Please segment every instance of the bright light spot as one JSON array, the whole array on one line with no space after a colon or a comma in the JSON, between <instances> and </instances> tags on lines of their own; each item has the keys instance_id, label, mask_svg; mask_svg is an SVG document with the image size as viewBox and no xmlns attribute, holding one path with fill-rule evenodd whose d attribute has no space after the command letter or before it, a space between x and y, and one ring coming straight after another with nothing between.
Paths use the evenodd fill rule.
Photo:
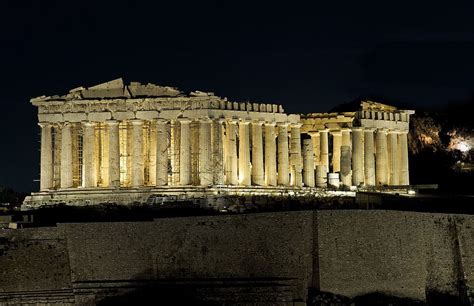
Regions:
<instances>
[{"instance_id":1,"label":"bright light spot","mask_svg":"<svg viewBox=\"0 0 474 306\"><path fill-rule=\"evenodd\" d=\"M408 194L411 195L415 195L416 193L416 191L411 189L409 191L408 189Z\"/></svg>"},{"instance_id":2,"label":"bright light spot","mask_svg":"<svg viewBox=\"0 0 474 306\"><path fill-rule=\"evenodd\" d=\"M464 153L470 150L471 149L469 144L468 143L464 141L462 141L458 142L455 146L455 150L456 149Z\"/></svg>"}]
</instances>

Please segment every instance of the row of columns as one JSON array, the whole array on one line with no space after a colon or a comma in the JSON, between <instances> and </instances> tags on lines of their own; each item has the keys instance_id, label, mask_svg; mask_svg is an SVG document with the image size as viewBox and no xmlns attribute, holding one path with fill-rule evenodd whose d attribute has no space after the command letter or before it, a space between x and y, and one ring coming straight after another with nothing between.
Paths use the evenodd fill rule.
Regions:
<instances>
[{"instance_id":1,"label":"row of columns","mask_svg":"<svg viewBox=\"0 0 474 306\"><path fill-rule=\"evenodd\" d=\"M315 168L318 177L330 172L329 153L329 133L332 133L332 172L339 172L342 185L409 185L407 133L394 130L355 127L332 132L327 128L311 134L311 139L301 140L301 124L280 123L257 121L200 118L199 123L199 184L203 186L228 184L246 186L256 185L263 186L315 186ZM156 139L154 143L156 171L153 175L155 186L168 185L168 152L170 145L169 132L170 122L163 119L153 120L156 131ZM108 153L106 162L107 176L107 187L120 188L120 155L119 122L115 120L109 120L105 122L108 131L106 140ZM131 152L130 183L131 187L139 187L144 185L143 129L144 120L131 120ZM96 158L95 122L83 122L83 187L90 188L97 186ZM179 185L188 185L192 184L191 167L191 119L179 117ZM53 144L51 124L41 123L41 190L53 189ZM71 124L66 122L61 127L61 155L60 188L71 188L73 184L73 160Z\"/></svg>"},{"instance_id":2,"label":"row of columns","mask_svg":"<svg viewBox=\"0 0 474 306\"><path fill-rule=\"evenodd\" d=\"M247 186L255 185L266 186L303 186L314 186L310 179L303 177L302 173L304 164L302 158L300 130L301 124L292 124L289 136L290 123L278 123L278 135L275 134L277 125L273 122L233 120L202 118L199 122L199 184L203 186L225 184ZM96 122L82 122L82 186L86 188L97 187L96 154L98 154L95 136ZM120 188L120 155L119 122L115 120L107 120L105 125L108 132L105 146L108 152L105 164L107 182L103 185L113 188ZM131 131L130 162L130 187L139 187L144 185L143 128L144 120L130 120ZM169 132L170 122L163 119L153 121L156 131L156 171L153 175L156 186L168 185L168 150L170 146ZM191 166L191 119L179 118L179 185L192 185ZM53 151L52 124L41 123L41 190L53 189ZM66 122L61 125L61 148L60 189L73 188L73 161L71 124ZM315 159L307 152L303 152L309 161ZM306 164L314 169L314 164ZM291 134L291 143L287 140Z\"/></svg>"},{"instance_id":3,"label":"row of columns","mask_svg":"<svg viewBox=\"0 0 474 306\"><path fill-rule=\"evenodd\" d=\"M356 186L365 185L369 186L382 185L409 185L408 154L407 131L391 130L382 128L378 129L372 128L354 127L352 128L346 128L336 131L332 131L325 129L310 133L313 141L313 149L315 152L315 163L320 169L321 173L326 172L330 172L329 153L329 132L332 136L332 172L339 172L341 183L347 186L355 185Z\"/></svg>"}]
</instances>

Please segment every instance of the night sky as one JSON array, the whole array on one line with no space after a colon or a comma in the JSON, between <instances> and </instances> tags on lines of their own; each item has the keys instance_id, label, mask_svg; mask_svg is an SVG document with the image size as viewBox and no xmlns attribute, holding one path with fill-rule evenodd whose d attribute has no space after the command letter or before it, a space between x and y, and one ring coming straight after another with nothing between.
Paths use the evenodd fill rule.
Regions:
<instances>
[{"instance_id":1,"label":"night sky","mask_svg":"<svg viewBox=\"0 0 474 306\"><path fill-rule=\"evenodd\" d=\"M376 98L383 102L399 103L415 109L444 107L455 101L472 101L474 90L474 1L315 1L312 6L286 0L281 6L276 1L263 4L224 4L220 1L204 5L200 0L190 3L171 1L172 5L154 1L138 3L134 1L14 1L0 1L0 60L2 119L0 123L2 134L0 157L0 184L22 191L38 190L39 168L39 131L35 109L29 102L30 97L65 93L72 87L92 85L120 77L128 81L148 82L177 87L186 91L194 90L211 91L234 100L279 103L283 104L287 112L296 113L327 111L338 105L362 97Z\"/></svg>"}]
</instances>

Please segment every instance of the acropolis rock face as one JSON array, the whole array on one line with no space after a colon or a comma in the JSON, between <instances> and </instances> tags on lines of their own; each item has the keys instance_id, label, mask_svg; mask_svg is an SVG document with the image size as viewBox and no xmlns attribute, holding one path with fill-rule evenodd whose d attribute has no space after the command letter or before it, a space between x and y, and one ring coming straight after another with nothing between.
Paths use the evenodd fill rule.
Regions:
<instances>
[{"instance_id":1,"label":"acropolis rock face","mask_svg":"<svg viewBox=\"0 0 474 306\"><path fill-rule=\"evenodd\" d=\"M264 103L232 102L211 93L197 91L186 94L174 88L135 82L125 85L121 78L87 88L79 87L62 96L43 96L31 99L32 104L38 108L38 117L41 130L41 155L40 190L25 199L27 208L56 203L80 204L141 202L152 194L171 195L243 195L252 194L276 196L291 192L304 193L327 188L327 175L338 172L342 188L352 187L409 185L407 135L411 111L369 101L362 101L359 111L335 113L286 114L281 105Z\"/></svg>"}]
</instances>

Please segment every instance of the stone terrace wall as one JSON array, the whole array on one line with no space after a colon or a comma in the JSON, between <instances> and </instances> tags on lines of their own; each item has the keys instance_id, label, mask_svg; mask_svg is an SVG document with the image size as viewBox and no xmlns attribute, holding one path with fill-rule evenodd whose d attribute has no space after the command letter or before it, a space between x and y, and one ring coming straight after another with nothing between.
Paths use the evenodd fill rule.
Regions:
<instances>
[{"instance_id":1,"label":"stone terrace wall","mask_svg":"<svg viewBox=\"0 0 474 306\"><path fill-rule=\"evenodd\" d=\"M34 228L19 230L0 230L0 305L4 300L13 303L26 302L30 301L47 303L62 302L70 302L74 301L70 276L69 262L65 238L57 228Z\"/></svg>"},{"instance_id":2,"label":"stone terrace wall","mask_svg":"<svg viewBox=\"0 0 474 306\"><path fill-rule=\"evenodd\" d=\"M317 217L319 245L319 282L321 290L352 297L373 292L380 292L392 295L424 300L431 291L456 296L466 293L459 290L458 280L472 285L472 274L474 270L473 237L474 217L470 216L391 211L319 211ZM462 266L460 263L460 253L464 254ZM458 243L460 236L463 243L460 248Z\"/></svg>"},{"instance_id":3,"label":"stone terrace wall","mask_svg":"<svg viewBox=\"0 0 474 306\"><path fill-rule=\"evenodd\" d=\"M0 301L14 302L39 299L69 303L73 300L77 303L96 302L125 288L132 290L144 284L185 283L216 285L240 283L240 290L246 286L260 282L260 290L269 285L267 292L277 293L279 302L306 299L309 287L350 297L376 292L424 300L432 291L454 295L468 295L474 284L474 216L437 214L394 211L328 211L286 212L244 215L158 219L153 222L61 224L56 228L4 231L0 233L1 256ZM249 298L250 291L232 292L249 299L260 298L262 293ZM225 294L222 299L231 298Z\"/></svg>"},{"instance_id":4,"label":"stone terrace wall","mask_svg":"<svg viewBox=\"0 0 474 306\"><path fill-rule=\"evenodd\" d=\"M274 281L288 282L292 292L287 300L301 299L305 301L308 284L312 273L313 219L313 212L291 212L291 213L257 214L234 216L177 218L173 219L158 219L154 222L77 224L61 224L60 227L68 238L68 249L71 263L72 281L86 286L86 282L102 283L133 280L159 281L169 279L187 280L192 279L223 279L229 281L240 279L263 279Z\"/></svg>"}]
</instances>

